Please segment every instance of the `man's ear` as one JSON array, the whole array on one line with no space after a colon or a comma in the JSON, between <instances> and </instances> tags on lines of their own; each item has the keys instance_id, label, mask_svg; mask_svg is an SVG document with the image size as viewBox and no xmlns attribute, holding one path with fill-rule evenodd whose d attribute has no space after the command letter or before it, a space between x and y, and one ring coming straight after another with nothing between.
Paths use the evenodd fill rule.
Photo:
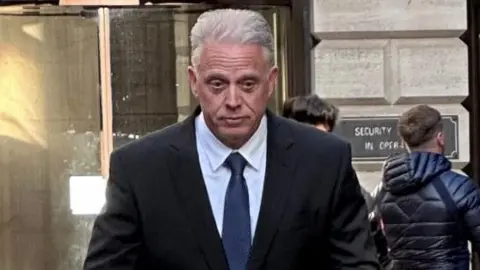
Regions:
<instances>
[{"instance_id":1,"label":"man's ear","mask_svg":"<svg viewBox=\"0 0 480 270\"><path fill-rule=\"evenodd\" d=\"M445 145L445 137L444 132L439 132L436 137L437 141L438 144L442 147L446 146Z\"/></svg>"},{"instance_id":2,"label":"man's ear","mask_svg":"<svg viewBox=\"0 0 480 270\"><path fill-rule=\"evenodd\" d=\"M196 87L197 81L198 80L196 71L194 67L190 66L189 66L187 70L188 74L190 88L192 92L192 93L196 98L198 95Z\"/></svg>"},{"instance_id":3,"label":"man's ear","mask_svg":"<svg viewBox=\"0 0 480 270\"><path fill-rule=\"evenodd\" d=\"M278 76L278 71L279 73L278 67L274 66L275 67L272 67L270 71L268 76L269 86L269 91L268 96L270 97L274 90L277 82Z\"/></svg>"}]
</instances>

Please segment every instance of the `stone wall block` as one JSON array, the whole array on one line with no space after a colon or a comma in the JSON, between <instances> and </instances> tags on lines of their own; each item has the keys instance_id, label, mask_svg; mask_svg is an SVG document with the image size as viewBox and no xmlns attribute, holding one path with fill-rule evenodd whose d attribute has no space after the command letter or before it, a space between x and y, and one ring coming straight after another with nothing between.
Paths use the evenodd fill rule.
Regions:
<instances>
[{"instance_id":1,"label":"stone wall block","mask_svg":"<svg viewBox=\"0 0 480 270\"><path fill-rule=\"evenodd\" d=\"M318 38L323 39L396 38L441 37L459 37L467 28L467 0L462 0L313 0L313 31Z\"/></svg>"},{"instance_id":2,"label":"stone wall block","mask_svg":"<svg viewBox=\"0 0 480 270\"><path fill-rule=\"evenodd\" d=\"M389 104L388 92L386 84L391 76L390 71L390 57L389 40L324 40L315 48L314 55L314 92L321 97L329 100L338 105L356 104L359 105L376 105Z\"/></svg>"},{"instance_id":3,"label":"stone wall block","mask_svg":"<svg viewBox=\"0 0 480 270\"><path fill-rule=\"evenodd\" d=\"M397 104L440 103L461 103L468 95L468 52L467 47L459 38L451 38L445 39L400 39L391 41L393 59L395 60L392 64L392 72L394 76L394 86L392 90L392 101Z\"/></svg>"}]
</instances>

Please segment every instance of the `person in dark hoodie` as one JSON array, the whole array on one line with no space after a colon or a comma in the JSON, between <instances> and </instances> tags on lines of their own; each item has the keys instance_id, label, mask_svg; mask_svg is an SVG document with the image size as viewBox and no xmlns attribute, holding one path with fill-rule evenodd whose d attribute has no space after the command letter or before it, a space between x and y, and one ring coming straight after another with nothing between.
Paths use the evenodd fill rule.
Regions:
<instances>
[{"instance_id":1,"label":"person in dark hoodie","mask_svg":"<svg viewBox=\"0 0 480 270\"><path fill-rule=\"evenodd\" d=\"M393 269L438 270L442 269L455 270L469 270L469 259L468 240L476 247L480 242L480 194L473 182L467 177L452 171L451 163L444 155L445 143L441 115L437 110L426 105L419 105L405 112L400 118L398 124L399 134L408 149L408 153L393 155L387 159L384 165L382 183L374 197L376 203L384 225L391 256L393 260Z\"/></svg>"}]
</instances>

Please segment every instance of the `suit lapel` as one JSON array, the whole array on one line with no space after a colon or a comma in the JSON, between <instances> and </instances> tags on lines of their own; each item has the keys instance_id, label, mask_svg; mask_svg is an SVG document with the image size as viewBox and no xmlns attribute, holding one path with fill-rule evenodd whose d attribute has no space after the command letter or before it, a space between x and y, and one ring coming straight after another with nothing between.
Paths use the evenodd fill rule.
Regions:
<instances>
[{"instance_id":1,"label":"suit lapel","mask_svg":"<svg viewBox=\"0 0 480 270\"><path fill-rule=\"evenodd\" d=\"M271 243L276 233L282 217L292 181L294 164L294 156L293 154L294 144L291 132L287 125L281 123L283 120L269 112L268 115L267 159L266 173L259 218L255 234L249 266L249 269L260 269L271 245Z\"/></svg>"},{"instance_id":2,"label":"suit lapel","mask_svg":"<svg viewBox=\"0 0 480 270\"><path fill-rule=\"evenodd\" d=\"M225 258L222 244L214 219L203 178L199 162L196 144L194 124L195 117L200 112L197 110L195 114L180 124L179 133L176 140L171 145L171 149L172 157L169 166L171 171L172 177L180 203L185 213L193 233L197 240L211 270L221 270L228 269L227 263Z\"/></svg>"},{"instance_id":3,"label":"suit lapel","mask_svg":"<svg viewBox=\"0 0 480 270\"><path fill-rule=\"evenodd\" d=\"M176 191L181 205L194 235L211 270L220 270L229 269L225 258L221 239L217 230L212 210L210 205L199 162L196 144L194 122L196 117L200 112L198 107L194 114L180 124L178 135L171 145L172 157L169 161L169 166ZM292 181L294 165L294 157L293 153L294 145L291 130L276 116L268 111L267 163L264 187L260 212L253 244L249 269L260 269L264 261L276 233L282 217Z\"/></svg>"}]
</instances>

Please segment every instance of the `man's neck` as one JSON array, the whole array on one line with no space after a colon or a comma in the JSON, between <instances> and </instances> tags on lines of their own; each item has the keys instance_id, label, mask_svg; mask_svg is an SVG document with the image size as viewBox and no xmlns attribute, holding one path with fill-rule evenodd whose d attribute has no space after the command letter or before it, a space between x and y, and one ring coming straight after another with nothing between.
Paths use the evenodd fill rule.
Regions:
<instances>
[{"instance_id":1,"label":"man's neck","mask_svg":"<svg viewBox=\"0 0 480 270\"><path fill-rule=\"evenodd\" d=\"M440 149L436 147L427 147L423 148L419 147L420 148L413 148L409 151L412 152L426 152L439 154L443 154L443 151Z\"/></svg>"},{"instance_id":2,"label":"man's neck","mask_svg":"<svg viewBox=\"0 0 480 270\"><path fill-rule=\"evenodd\" d=\"M315 126L316 128L325 132L329 132L329 128L325 125L323 124L319 124Z\"/></svg>"},{"instance_id":3,"label":"man's neck","mask_svg":"<svg viewBox=\"0 0 480 270\"><path fill-rule=\"evenodd\" d=\"M239 149L248 142L248 140L252 137L253 133L247 138L223 138L219 136L217 136L214 132L215 137L223 144L233 150L237 150Z\"/></svg>"}]
</instances>

